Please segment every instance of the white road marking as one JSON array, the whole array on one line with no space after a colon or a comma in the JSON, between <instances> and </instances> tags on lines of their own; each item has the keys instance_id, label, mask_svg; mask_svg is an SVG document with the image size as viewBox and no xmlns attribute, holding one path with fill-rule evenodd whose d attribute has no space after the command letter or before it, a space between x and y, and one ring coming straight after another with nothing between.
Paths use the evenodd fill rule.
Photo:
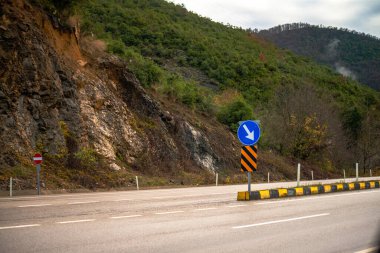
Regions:
<instances>
[{"instance_id":1,"label":"white road marking","mask_svg":"<svg viewBox=\"0 0 380 253\"><path fill-rule=\"evenodd\" d=\"M374 248L364 249L360 251L356 251L355 253L374 253L380 248L378 247L372 247Z\"/></svg>"},{"instance_id":2,"label":"white road marking","mask_svg":"<svg viewBox=\"0 0 380 253\"><path fill-rule=\"evenodd\" d=\"M231 208L241 207L248 206L243 204L241 205L232 205L226 207Z\"/></svg>"},{"instance_id":3,"label":"white road marking","mask_svg":"<svg viewBox=\"0 0 380 253\"><path fill-rule=\"evenodd\" d=\"M178 196L163 196L153 197L153 199L160 199L171 198L180 197L184 197L182 196L176 195Z\"/></svg>"},{"instance_id":4,"label":"white road marking","mask_svg":"<svg viewBox=\"0 0 380 253\"><path fill-rule=\"evenodd\" d=\"M127 216L121 216L109 217L112 219L118 219L129 218L140 217L143 215L131 215Z\"/></svg>"},{"instance_id":5,"label":"white road marking","mask_svg":"<svg viewBox=\"0 0 380 253\"><path fill-rule=\"evenodd\" d=\"M18 206L19 208L34 207L50 206L53 204L36 204L34 205L28 205Z\"/></svg>"},{"instance_id":6,"label":"white road marking","mask_svg":"<svg viewBox=\"0 0 380 253\"><path fill-rule=\"evenodd\" d=\"M319 217L326 216L330 215L330 213L322 213L320 214L312 215L308 216L304 216L300 217L292 218L281 220L271 221L260 223L245 225L232 227L233 229L237 229L253 227L261 226L266 225L280 223L288 222L293 221L305 219L307 219Z\"/></svg>"},{"instance_id":7,"label":"white road marking","mask_svg":"<svg viewBox=\"0 0 380 253\"><path fill-rule=\"evenodd\" d=\"M57 222L55 223L62 224L76 223L87 222L91 222L96 220L94 219L85 219L83 220L77 220L67 221Z\"/></svg>"},{"instance_id":8,"label":"white road marking","mask_svg":"<svg viewBox=\"0 0 380 253\"><path fill-rule=\"evenodd\" d=\"M202 208L200 209L196 209L193 211L200 211L213 210L218 209L216 208Z\"/></svg>"},{"instance_id":9,"label":"white road marking","mask_svg":"<svg viewBox=\"0 0 380 253\"><path fill-rule=\"evenodd\" d=\"M168 211L170 212L166 212L154 213L157 215L172 214L178 213L182 213L185 211Z\"/></svg>"},{"instance_id":10,"label":"white road marking","mask_svg":"<svg viewBox=\"0 0 380 253\"><path fill-rule=\"evenodd\" d=\"M94 203L98 203L101 201L85 201L81 202L74 202L66 203L69 205L84 204Z\"/></svg>"},{"instance_id":11,"label":"white road marking","mask_svg":"<svg viewBox=\"0 0 380 253\"><path fill-rule=\"evenodd\" d=\"M115 202L128 201L134 200L132 199L118 199L116 200L112 200Z\"/></svg>"},{"instance_id":12,"label":"white road marking","mask_svg":"<svg viewBox=\"0 0 380 253\"><path fill-rule=\"evenodd\" d=\"M28 225L22 225L12 226L4 227L0 227L0 230L9 229L18 228L22 228L33 227L42 226L39 224L32 224Z\"/></svg>"},{"instance_id":13,"label":"white road marking","mask_svg":"<svg viewBox=\"0 0 380 253\"><path fill-rule=\"evenodd\" d=\"M356 253L374 253L380 248L378 247L374 247L370 248L363 250L355 252Z\"/></svg>"}]
</instances>

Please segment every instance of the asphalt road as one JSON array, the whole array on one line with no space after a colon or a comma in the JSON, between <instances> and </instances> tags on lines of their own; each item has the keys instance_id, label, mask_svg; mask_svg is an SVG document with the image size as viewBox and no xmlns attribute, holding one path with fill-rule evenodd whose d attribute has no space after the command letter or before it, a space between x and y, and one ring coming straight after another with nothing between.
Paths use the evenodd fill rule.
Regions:
<instances>
[{"instance_id":1,"label":"asphalt road","mask_svg":"<svg viewBox=\"0 0 380 253\"><path fill-rule=\"evenodd\" d=\"M68 194L41 196L30 196L10 198L0 198L0 252L146 252L334 252L375 252L380 236L380 189L344 192L274 200L242 202L236 201L236 192L246 190L246 185L135 191L77 194ZM294 186L296 182L252 185L252 189L259 189Z\"/></svg>"}]
</instances>

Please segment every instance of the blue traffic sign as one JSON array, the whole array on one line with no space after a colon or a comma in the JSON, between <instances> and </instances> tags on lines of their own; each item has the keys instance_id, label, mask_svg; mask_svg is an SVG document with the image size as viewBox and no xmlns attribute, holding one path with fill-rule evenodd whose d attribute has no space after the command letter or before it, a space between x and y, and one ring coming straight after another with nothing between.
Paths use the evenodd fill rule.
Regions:
<instances>
[{"instance_id":1,"label":"blue traffic sign","mask_svg":"<svg viewBox=\"0 0 380 253\"><path fill-rule=\"evenodd\" d=\"M250 146L256 144L258 141L260 137L260 130L259 125L255 122L251 120L242 121L238 129L237 134L238 137L241 143L246 146Z\"/></svg>"}]
</instances>

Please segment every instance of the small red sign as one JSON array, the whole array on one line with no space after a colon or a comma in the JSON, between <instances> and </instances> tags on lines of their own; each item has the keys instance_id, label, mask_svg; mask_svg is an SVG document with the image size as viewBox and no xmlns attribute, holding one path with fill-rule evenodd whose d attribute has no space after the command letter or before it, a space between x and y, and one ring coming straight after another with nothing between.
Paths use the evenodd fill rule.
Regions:
<instances>
[{"instance_id":1,"label":"small red sign","mask_svg":"<svg viewBox=\"0 0 380 253\"><path fill-rule=\"evenodd\" d=\"M35 165L40 164L41 164L43 159L42 160L42 155L38 153L36 154L35 154L33 158L34 164L37 164Z\"/></svg>"}]
</instances>

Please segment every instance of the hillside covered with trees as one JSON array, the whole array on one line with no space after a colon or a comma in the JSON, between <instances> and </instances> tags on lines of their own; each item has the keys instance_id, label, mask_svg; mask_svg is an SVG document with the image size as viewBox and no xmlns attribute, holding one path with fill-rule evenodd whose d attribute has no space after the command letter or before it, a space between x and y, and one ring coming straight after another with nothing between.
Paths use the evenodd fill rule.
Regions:
<instances>
[{"instance_id":1,"label":"hillside covered with trees","mask_svg":"<svg viewBox=\"0 0 380 253\"><path fill-rule=\"evenodd\" d=\"M333 69L319 65L308 58L300 57L286 50L281 50L244 30L216 23L188 11L182 6L172 4L162 0L142 1L113 1L93 0L80 2L73 7L75 14L80 17L82 33L87 36L94 36L106 42L108 51L116 54L129 61L138 78L147 89L157 89L161 95L184 104L199 112L215 115L223 123L230 127L232 131L236 130L238 121L250 118L261 119L264 132L260 145L267 149L272 149L283 155L305 160L310 159L329 169L352 165L355 160L364 160L365 167L373 166L378 153L374 148L378 144L379 116L379 94L352 79L335 72ZM379 41L365 36L363 43L341 39L343 43L351 43L365 47ZM369 51L363 57L369 60L378 60L377 51ZM365 142L366 137L371 135L371 141ZM337 33L348 34L338 29Z\"/></svg>"},{"instance_id":2,"label":"hillside covered with trees","mask_svg":"<svg viewBox=\"0 0 380 253\"><path fill-rule=\"evenodd\" d=\"M45 158L44 178L48 178L54 187L69 188L79 186L89 188L130 186L134 181L134 175L143 175L148 186L175 184L206 184L213 182L216 171L224 183L243 182L246 177L239 172L240 145L235 135L239 121L250 119L261 121L262 136L259 142L259 169L254 180L264 179L267 171L277 180L295 179L295 163L302 162L305 177L309 177L312 169L318 178L339 177L343 168L349 174L354 172L354 163L358 161L365 174L370 167L375 174L380 165L380 96L378 92L311 59L280 48L250 31L217 23L189 11L182 6L162 0L65 0L27 0L17 2L7 1L1 28L5 31L0 36L0 60L5 67L0 76L2 110L0 140L12 139L0 152L0 182L8 182L10 176L22 178L28 187L33 187L29 157L36 151L41 152ZM369 54L368 59L374 56L374 52Z\"/></svg>"},{"instance_id":3,"label":"hillside covered with trees","mask_svg":"<svg viewBox=\"0 0 380 253\"><path fill-rule=\"evenodd\" d=\"M320 63L326 64L343 75L356 80L378 91L380 90L380 39L374 36L342 28L318 26L302 23L280 25L257 33L260 36L269 40L281 48L288 49L297 54L308 57Z\"/></svg>"}]
</instances>

